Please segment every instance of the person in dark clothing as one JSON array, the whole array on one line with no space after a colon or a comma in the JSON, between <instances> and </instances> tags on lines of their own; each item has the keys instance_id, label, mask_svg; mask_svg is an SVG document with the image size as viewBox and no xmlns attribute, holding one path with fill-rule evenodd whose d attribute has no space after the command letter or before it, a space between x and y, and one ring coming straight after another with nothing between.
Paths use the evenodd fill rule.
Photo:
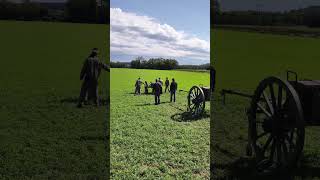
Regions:
<instances>
[{"instance_id":1,"label":"person in dark clothing","mask_svg":"<svg viewBox=\"0 0 320 180\"><path fill-rule=\"evenodd\" d=\"M176 83L174 78L173 78L171 83L170 86L170 102L172 102L172 98L175 103L176 100L176 95L177 87L177 83Z\"/></svg>"},{"instance_id":2,"label":"person in dark clothing","mask_svg":"<svg viewBox=\"0 0 320 180\"><path fill-rule=\"evenodd\" d=\"M161 90L162 86L160 82L156 79L156 83L153 84L153 87L155 99L155 105L156 105L160 104L160 100Z\"/></svg>"},{"instance_id":3,"label":"person in dark clothing","mask_svg":"<svg viewBox=\"0 0 320 180\"><path fill-rule=\"evenodd\" d=\"M161 95L163 92L163 87L162 89L163 83L163 82L159 76L158 82L161 84Z\"/></svg>"},{"instance_id":4,"label":"person in dark clothing","mask_svg":"<svg viewBox=\"0 0 320 180\"><path fill-rule=\"evenodd\" d=\"M148 94L148 84L146 80L144 86L145 90L145 94Z\"/></svg>"},{"instance_id":5,"label":"person in dark clothing","mask_svg":"<svg viewBox=\"0 0 320 180\"><path fill-rule=\"evenodd\" d=\"M170 90L168 88L170 84L169 79L168 81L168 77L167 76L165 83L165 94L167 90Z\"/></svg>"},{"instance_id":6,"label":"person in dark clothing","mask_svg":"<svg viewBox=\"0 0 320 180\"><path fill-rule=\"evenodd\" d=\"M158 82L162 84L160 85L163 85L163 82L159 76Z\"/></svg>"},{"instance_id":7,"label":"person in dark clothing","mask_svg":"<svg viewBox=\"0 0 320 180\"><path fill-rule=\"evenodd\" d=\"M100 61L98 57L98 52L99 54L98 48L94 48L91 53L90 55L85 61L82 68L80 75L80 80L83 80L79 100L77 107L82 107L82 103L83 103L88 93L89 99L93 98L96 105L97 106L99 106L98 84L98 80L102 69L106 70L106 71L110 72L110 68L105 64Z\"/></svg>"},{"instance_id":8,"label":"person in dark clothing","mask_svg":"<svg viewBox=\"0 0 320 180\"><path fill-rule=\"evenodd\" d=\"M135 96L136 94L140 95L141 90L141 86L142 82L140 78L141 77L139 77L135 84Z\"/></svg>"},{"instance_id":9,"label":"person in dark clothing","mask_svg":"<svg viewBox=\"0 0 320 180\"><path fill-rule=\"evenodd\" d=\"M152 90L151 94L154 94L154 89L153 85L156 84L154 82L150 82L149 86L153 89Z\"/></svg>"}]
</instances>

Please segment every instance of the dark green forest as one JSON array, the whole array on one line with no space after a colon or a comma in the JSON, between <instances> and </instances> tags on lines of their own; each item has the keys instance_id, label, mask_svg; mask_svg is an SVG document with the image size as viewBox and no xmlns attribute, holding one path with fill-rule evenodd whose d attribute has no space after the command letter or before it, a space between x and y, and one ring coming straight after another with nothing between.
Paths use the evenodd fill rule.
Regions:
<instances>
[{"instance_id":1,"label":"dark green forest","mask_svg":"<svg viewBox=\"0 0 320 180\"><path fill-rule=\"evenodd\" d=\"M269 26L301 26L316 27L320 27L320 6L310 6L305 8L289 10L289 11L278 12L256 11L252 10L244 11L222 11L219 1L214 1L211 4L211 24L224 25L246 25Z\"/></svg>"},{"instance_id":2,"label":"dark green forest","mask_svg":"<svg viewBox=\"0 0 320 180\"><path fill-rule=\"evenodd\" d=\"M94 0L69 0L65 3L42 3L36 2L29 0L25 0L20 3L15 3L11 1L5 0L0 0L0 19L5 20L15 20L34 21L34 20L41 21L61 21L83 23L90 23L109 24L109 8L110 6L109 1L101 0L98 1Z\"/></svg>"}]
</instances>

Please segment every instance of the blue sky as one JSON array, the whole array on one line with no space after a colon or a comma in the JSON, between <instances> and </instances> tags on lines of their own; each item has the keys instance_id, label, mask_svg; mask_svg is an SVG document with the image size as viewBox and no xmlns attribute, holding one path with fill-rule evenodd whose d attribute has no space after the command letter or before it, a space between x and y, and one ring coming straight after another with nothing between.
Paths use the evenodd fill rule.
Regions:
<instances>
[{"instance_id":1,"label":"blue sky","mask_svg":"<svg viewBox=\"0 0 320 180\"><path fill-rule=\"evenodd\" d=\"M111 43L111 60L124 61L129 61L140 55L146 57L168 57L177 59L180 64L198 64L209 63L210 43L210 0L133 0L111 0Z\"/></svg>"},{"instance_id":2,"label":"blue sky","mask_svg":"<svg viewBox=\"0 0 320 180\"><path fill-rule=\"evenodd\" d=\"M210 13L209 6L210 0L111 0L111 7L116 8L120 8L125 11L132 12L139 14L146 15L157 19L161 22L171 25L177 29L181 29L185 31L196 35L205 40L209 40L210 36L210 30L209 32L210 24Z\"/></svg>"}]
</instances>

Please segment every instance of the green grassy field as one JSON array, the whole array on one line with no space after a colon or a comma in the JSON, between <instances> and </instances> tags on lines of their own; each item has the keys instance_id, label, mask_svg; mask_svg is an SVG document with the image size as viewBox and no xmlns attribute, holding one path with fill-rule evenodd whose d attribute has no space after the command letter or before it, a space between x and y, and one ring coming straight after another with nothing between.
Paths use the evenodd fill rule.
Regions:
<instances>
[{"instance_id":1,"label":"green grassy field","mask_svg":"<svg viewBox=\"0 0 320 180\"><path fill-rule=\"evenodd\" d=\"M245 148L247 140L247 126L246 108L250 105L248 99L231 95L227 97L226 105L223 105L221 97L218 92L222 89L232 89L247 93L252 94L260 81L269 76L277 76L282 78L286 77L285 71L290 69L297 72L300 78L315 79L320 79L319 64L320 55L317 50L320 45L320 40L318 39L256 33L230 31L224 30L211 31L213 39L212 44L214 54L213 61L217 71L217 79L215 99L213 102L213 121L212 125L213 147L212 155L215 166L214 173L214 177L219 178L227 176L238 175L247 178L245 174L249 169L240 169L241 160L246 159L245 154ZM316 127L308 127L306 130L306 137L303 155L297 169L292 171L294 176L298 179L302 177L320 177L316 172L320 170L320 144L318 140L320 136L320 128Z\"/></svg>"},{"instance_id":2,"label":"green grassy field","mask_svg":"<svg viewBox=\"0 0 320 180\"><path fill-rule=\"evenodd\" d=\"M154 96L150 95L133 96L135 80L139 77L144 81L150 82L159 77L164 80L167 77L171 78L174 77L178 83L178 89L188 90L194 85L209 85L209 73L202 73L182 71L147 70L127 69L111 69L111 91L110 89L111 101L111 178L118 179L170 179L174 178L181 179L209 179L209 124L210 120L209 113L210 105L208 101L206 104L206 114L204 118L192 121L182 120L187 108L187 93L183 92L177 92L177 103L169 103L169 93L161 95L161 105L154 105Z\"/></svg>"},{"instance_id":3,"label":"green grassy field","mask_svg":"<svg viewBox=\"0 0 320 180\"><path fill-rule=\"evenodd\" d=\"M91 177L106 177L108 172L107 168L108 162L106 135L107 122L106 117L106 106L98 109L91 107L86 107L82 109L76 109L76 103L80 88L79 72L83 62L93 47L101 48L101 57L106 57L108 53L107 45L108 39L108 25L94 25L59 23L23 22L0 21L1 56L0 61L0 142L0 179L29 179L33 178L37 179L58 178L75 179ZM109 74L103 73L101 79L100 93L105 100L108 93L108 80Z\"/></svg>"}]
</instances>

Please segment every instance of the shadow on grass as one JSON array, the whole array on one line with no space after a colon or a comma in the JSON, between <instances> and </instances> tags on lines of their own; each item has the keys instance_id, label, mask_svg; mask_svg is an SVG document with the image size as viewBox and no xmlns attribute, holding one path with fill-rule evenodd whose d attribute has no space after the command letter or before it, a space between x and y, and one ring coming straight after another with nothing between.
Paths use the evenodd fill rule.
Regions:
<instances>
[{"instance_id":1,"label":"shadow on grass","mask_svg":"<svg viewBox=\"0 0 320 180\"><path fill-rule=\"evenodd\" d=\"M227 172L228 176L223 178L226 179L237 179L242 180L255 179L264 180L277 179L288 180L293 179L294 175L290 174L287 170L280 170L271 174L270 173L264 174L258 173L256 170L256 164L254 159L247 157L241 157L228 164L214 164L212 169L211 169L213 176L215 172L215 169L222 169Z\"/></svg>"},{"instance_id":2,"label":"shadow on grass","mask_svg":"<svg viewBox=\"0 0 320 180\"><path fill-rule=\"evenodd\" d=\"M77 105L79 101L80 100L76 97L72 97L68 98L65 98L61 100L60 99L60 103L68 103ZM100 104L101 106L108 105L109 105L110 101L110 99L108 99L104 98L106 99L100 99ZM88 103L90 102L85 102L85 106L86 105L94 104L92 102Z\"/></svg>"},{"instance_id":3,"label":"shadow on grass","mask_svg":"<svg viewBox=\"0 0 320 180\"><path fill-rule=\"evenodd\" d=\"M107 139L107 137L101 136L81 136L80 139L80 141L106 141Z\"/></svg>"},{"instance_id":4,"label":"shadow on grass","mask_svg":"<svg viewBox=\"0 0 320 180\"><path fill-rule=\"evenodd\" d=\"M317 162L319 161L319 156L318 158L317 154L310 154L308 155L303 155L300 161L300 164L298 168L297 168L293 171L295 176L298 177L305 178L316 177L320 178L320 167L315 167L310 165L310 163Z\"/></svg>"},{"instance_id":5,"label":"shadow on grass","mask_svg":"<svg viewBox=\"0 0 320 180\"><path fill-rule=\"evenodd\" d=\"M155 95L151 92L145 93L144 92L138 95L134 93L131 92L127 94L131 95L140 96L145 96L145 95L150 96L153 95L151 96ZM161 93L161 96L165 94L167 93L163 93L162 95ZM169 94L169 93L168 92L168 94Z\"/></svg>"},{"instance_id":6,"label":"shadow on grass","mask_svg":"<svg viewBox=\"0 0 320 180\"><path fill-rule=\"evenodd\" d=\"M134 106L155 106L155 104L153 103L146 103L144 104L138 104ZM159 104L166 104L171 102L162 102Z\"/></svg>"},{"instance_id":7,"label":"shadow on grass","mask_svg":"<svg viewBox=\"0 0 320 180\"><path fill-rule=\"evenodd\" d=\"M223 179L238 179L242 180L253 179L265 180L270 179L278 179L289 180L297 178L304 179L308 179L317 177L318 179L320 176L320 167L313 167L305 163L307 162L311 163L313 159L314 160L313 156L304 156L300 161L299 167L294 168L290 170L285 169L281 169L277 171L272 174L265 174L257 173L256 168L256 163L254 159L249 157L240 157L233 161L227 164L211 164L211 173L214 177L216 169L220 169L226 171L228 175L227 177L223 177ZM229 157L233 157L236 156L226 150L219 149L215 148L224 154Z\"/></svg>"},{"instance_id":8,"label":"shadow on grass","mask_svg":"<svg viewBox=\"0 0 320 180\"><path fill-rule=\"evenodd\" d=\"M128 94L136 96L140 96L149 95L154 95L150 93L145 94L147 93L136 94L131 92L132 93L128 93Z\"/></svg>"},{"instance_id":9,"label":"shadow on grass","mask_svg":"<svg viewBox=\"0 0 320 180\"><path fill-rule=\"evenodd\" d=\"M183 112L181 113L177 113L171 116L171 118L173 121L182 122L187 122L196 121L206 118L210 117L210 115L206 113L202 113L204 114L199 117L195 117L191 116L192 115L188 112Z\"/></svg>"}]
</instances>

